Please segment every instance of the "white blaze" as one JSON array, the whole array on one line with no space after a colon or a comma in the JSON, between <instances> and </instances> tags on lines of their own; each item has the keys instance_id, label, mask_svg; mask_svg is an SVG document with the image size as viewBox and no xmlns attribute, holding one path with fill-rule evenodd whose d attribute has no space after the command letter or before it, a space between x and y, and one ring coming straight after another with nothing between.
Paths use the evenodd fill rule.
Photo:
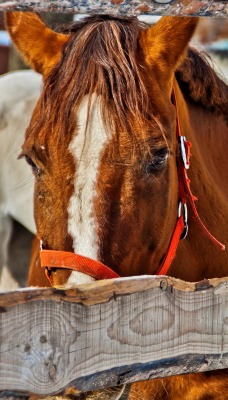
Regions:
<instances>
[{"instance_id":1,"label":"white blaze","mask_svg":"<svg viewBox=\"0 0 228 400\"><path fill-rule=\"evenodd\" d=\"M76 173L74 185L74 192L69 201L68 214L68 233L72 236L74 252L91 258L96 260L98 255L98 246L97 229L94 211L94 199L96 195L96 185L99 165L102 152L107 141L107 134L102 119L98 96L93 95L92 98L88 122L87 120L89 99L87 95L83 100L78 111L78 128L70 144L69 149L75 160L76 166ZM86 283L94 279L84 274L76 272L72 272L67 283Z\"/></svg>"}]
</instances>

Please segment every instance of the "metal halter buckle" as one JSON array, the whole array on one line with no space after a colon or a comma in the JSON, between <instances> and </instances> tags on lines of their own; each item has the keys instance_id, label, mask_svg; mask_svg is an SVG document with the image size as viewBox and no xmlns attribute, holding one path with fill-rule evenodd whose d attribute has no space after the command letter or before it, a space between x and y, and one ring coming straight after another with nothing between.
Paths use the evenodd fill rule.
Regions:
<instances>
[{"instance_id":1,"label":"metal halter buckle","mask_svg":"<svg viewBox=\"0 0 228 400\"><path fill-rule=\"evenodd\" d=\"M180 238L182 240L186 238L188 231L188 215L187 204L183 203L180 200L178 207L178 218L180 218L182 214L182 210L183 210L184 228Z\"/></svg>"},{"instance_id":2,"label":"metal halter buckle","mask_svg":"<svg viewBox=\"0 0 228 400\"><path fill-rule=\"evenodd\" d=\"M184 136L180 136L180 148L181 154L185 169L189 169L189 166L187 158L185 143L186 141L186 137Z\"/></svg>"}]
</instances>

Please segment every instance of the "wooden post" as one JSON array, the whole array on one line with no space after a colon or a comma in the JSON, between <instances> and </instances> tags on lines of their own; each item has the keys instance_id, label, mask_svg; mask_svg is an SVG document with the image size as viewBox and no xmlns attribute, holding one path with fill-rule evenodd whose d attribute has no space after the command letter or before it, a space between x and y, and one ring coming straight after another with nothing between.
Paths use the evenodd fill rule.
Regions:
<instances>
[{"instance_id":1,"label":"wooden post","mask_svg":"<svg viewBox=\"0 0 228 400\"><path fill-rule=\"evenodd\" d=\"M146 14L155 15L188 15L226 17L228 16L228 7L227 0L220 1L216 0L136 0L132 1L126 0L109 0L105 1L99 0L51 0L43 0L30 2L30 0L14 0L10 1L6 0L0 0L0 11L2 10L39 11L59 12L70 13L116 13L132 15Z\"/></svg>"},{"instance_id":2,"label":"wooden post","mask_svg":"<svg viewBox=\"0 0 228 400\"><path fill-rule=\"evenodd\" d=\"M0 388L1 396L19 393L34 393L45 395L63 392L65 388L72 386L81 391L86 391L166 376L225 368L228 368L228 278L215 279L196 283L188 283L168 277L132 277L94 283L71 288L25 289L0 295Z\"/></svg>"}]
</instances>

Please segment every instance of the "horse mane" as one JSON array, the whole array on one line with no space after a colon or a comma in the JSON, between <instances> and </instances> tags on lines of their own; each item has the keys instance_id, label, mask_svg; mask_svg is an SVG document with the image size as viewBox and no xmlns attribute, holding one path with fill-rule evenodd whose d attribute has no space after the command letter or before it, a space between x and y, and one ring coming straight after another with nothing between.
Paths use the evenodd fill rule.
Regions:
<instances>
[{"instance_id":1,"label":"horse mane","mask_svg":"<svg viewBox=\"0 0 228 400\"><path fill-rule=\"evenodd\" d=\"M223 116L227 121L228 117L227 111L228 109L228 85L219 77L210 64L210 57L204 53L199 53L195 48L189 48L188 51L187 56L182 63L176 72L176 78L183 94L186 98L203 107L218 116Z\"/></svg>"},{"instance_id":2,"label":"horse mane","mask_svg":"<svg viewBox=\"0 0 228 400\"><path fill-rule=\"evenodd\" d=\"M104 122L116 130L121 128L133 135L142 122L149 121L159 125L153 115L153 107L150 103L148 91L142 77L142 71L139 59L138 35L141 30L147 29L147 25L142 23L135 17L123 17L103 15L98 15L85 18L68 26L64 26L61 31L69 34L69 39L64 46L61 60L53 69L44 81L44 90L40 100L41 110L39 121L39 129L42 125L50 124L49 133L55 125L55 131L60 137L75 128L75 118L76 112L84 96L89 95L89 108L91 104L91 97L94 92L100 95L101 109ZM196 50L189 49L186 58L176 72L176 77L184 95L198 104L219 115L226 115L228 102L228 87L215 73L206 61L199 54Z\"/></svg>"}]
</instances>

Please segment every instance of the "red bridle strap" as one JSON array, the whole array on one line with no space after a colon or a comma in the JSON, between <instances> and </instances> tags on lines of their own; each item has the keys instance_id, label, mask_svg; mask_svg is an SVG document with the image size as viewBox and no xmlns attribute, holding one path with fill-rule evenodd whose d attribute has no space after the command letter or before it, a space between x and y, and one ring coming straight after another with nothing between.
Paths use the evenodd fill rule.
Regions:
<instances>
[{"instance_id":1,"label":"red bridle strap","mask_svg":"<svg viewBox=\"0 0 228 400\"><path fill-rule=\"evenodd\" d=\"M198 213L195 205L196 197L192 194L190 186L190 179L188 178L187 171L190 165L190 155L191 143L189 142L181 135L180 120L179 118L175 92L173 91L172 97L176 110L176 125L177 123L176 131L177 139L180 145L181 151L181 157L177 158L178 181L179 191L178 195L179 201L179 205L180 209L184 209L187 214L187 203L189 203L191 207L195 221L197 222L203 231L209 238L214 244L222 250L225 250L225 246L214 237L208 230L202 221ZM156 273L156 275L166 275L175 256L179 242L181 239L184 231L185 231L184 236L185 237L187 233L187 216L185 219L182 215L178 215L178 217L171 240L166 254L161 264Z\"/></svg>"},{"instance_id":2,"label":"red bridle strap","mask_svg":"<svg viewBox=\"0 0 228 400\"><path fill-rule=\"evenodd\" d=\"M97 280L118 278L120 276L111 269L102 263L84 256L70 252L62 251L44 250L40 251L41 266L45 267L46 275L50 282L53 284L50 272L55 268L58 269L63 269L72 270L83 273L92 277Z\"/></svg>"},{"instance_id":3,"label":"red bridle strap","mask_svg":"<svg viewBox=\"0 0 228 400\"><path fill-rule=\"evenodd\" d=\"M177 248L180 241L181 236L185 227L184 222L183 216L180 216L177 221L176 224L167 252L161 264L156 273L156 275L166 275L176 254Z\"/></svg>"},{"instance_id":4,"label":"red bridle strap","mask_svg":"<svg viewBox=\"0 0 228 400\"><path fill-rule=\"evenodd\" d=\"M84 256L77 254L69 252L62 251L44 250L40 250L41 267L45 268L45 272L46 276L53 287L53 281L51 273L54 269L65 269L73 271L81 272L92 277L96 280L111 279L120 277L117 273L102 263ZM155 275L166 275L175 256L178 245L183 231L185 226L182 214L178 219L170 242L168 250L165 256L161 265Z\"/></svg>"},{"instance_id":5,"label":"red bridle strap","mask_svg":"<svg viewBox=\"0 0 228 400\"><path fill-rule=\"evenodd\" d=\"M190 205L193 213L193 217L198 224L202 230L215 245L221 250L225 250L225 245L216 239L209 231L204 224L200 217L196 208L195 201L198 199L192 193L190 186L190 179L188 178L187 171L190 165L190 150L192 146L191 143L186 140L184 136L181 135L180 121L176 99L175 91L173 90L172 96L173 100L176 110L176 122L177 126L176 130L177 134L177 138L180 144L181 152L181 158L179 161L177 158L178 181L179 187L179 200L182 205L186 205L188 201Z\"/></svg>"}]
</instances>

